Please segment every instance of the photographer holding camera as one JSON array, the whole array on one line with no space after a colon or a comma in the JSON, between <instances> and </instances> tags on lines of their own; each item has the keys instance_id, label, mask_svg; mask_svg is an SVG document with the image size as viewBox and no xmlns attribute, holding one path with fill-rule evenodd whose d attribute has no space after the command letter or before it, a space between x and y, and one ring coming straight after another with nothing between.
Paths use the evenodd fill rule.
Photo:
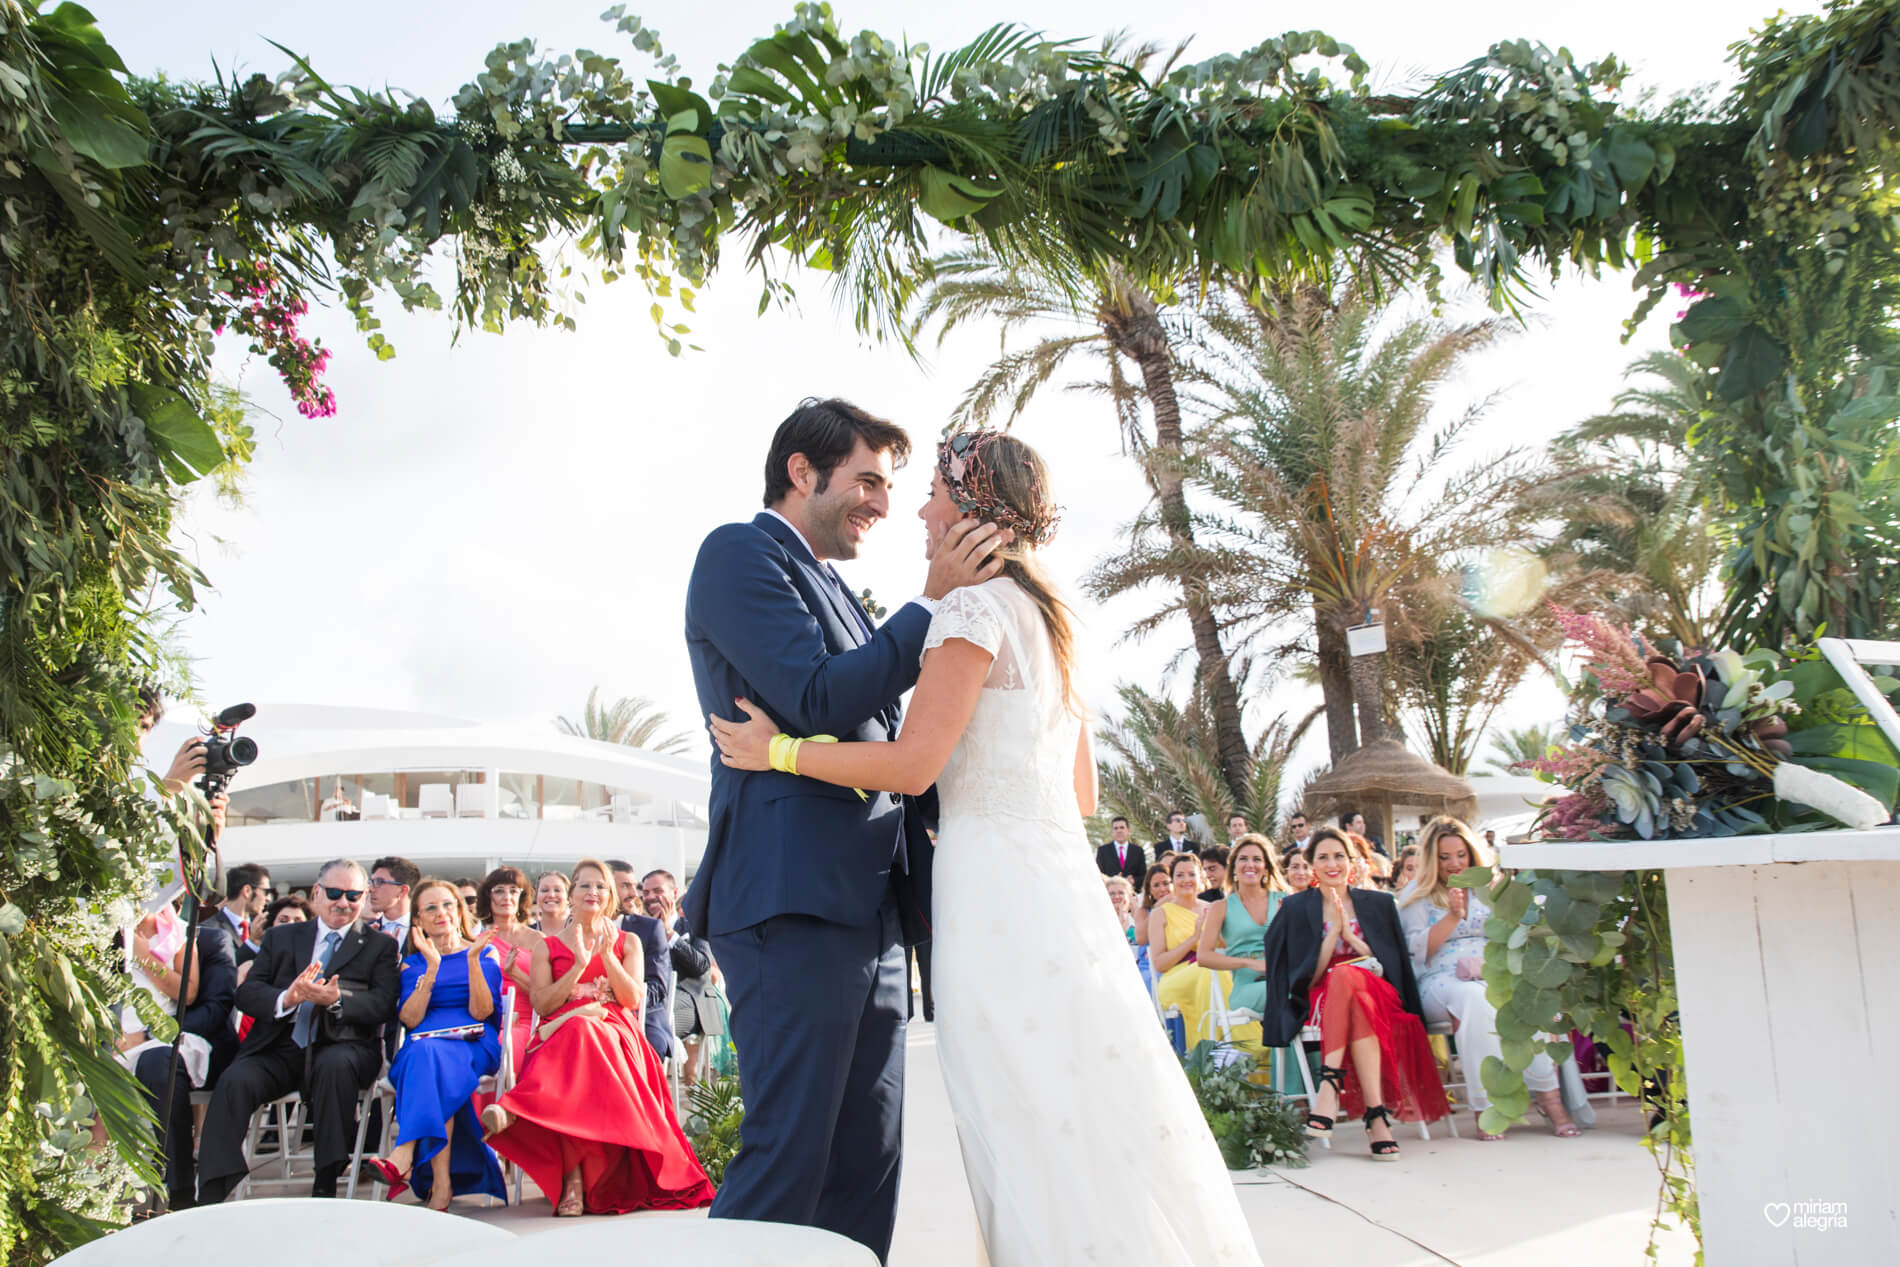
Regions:
<instances>
[{"instance_id":1,"label":"photographer holding camera","mask_svg":"<svg viewBox=\"0 0 1900 1267\"><path fill-rule=\"evenodd\" d=\"M168 893L161 893L126 935L135 987L150 992L162 1010L175 1017L180 1030L176 1043L155 1042L137 1025L135 1013L128 1017L121 1041L122 1058L144 1089L158 1126L168 1204L173 1211L195 1205L190 1094L194 1087L210 1087L236 1054L237 1040L229 1022L238 983L232 937L223 921L200 922L188 906L186 919L175 913ZM195 736L180 747L163 782L172 796L182 792L187 781L203 774L207 756L205 741ZM162 703L154 689L141 689L140 734L148 734L162 717ZM213 820L207 843L212 845L223 826L226 797L220 789L210 800ZM187 881L190 867L181 867L179 881Z\"/></svg>"}]
</instances>

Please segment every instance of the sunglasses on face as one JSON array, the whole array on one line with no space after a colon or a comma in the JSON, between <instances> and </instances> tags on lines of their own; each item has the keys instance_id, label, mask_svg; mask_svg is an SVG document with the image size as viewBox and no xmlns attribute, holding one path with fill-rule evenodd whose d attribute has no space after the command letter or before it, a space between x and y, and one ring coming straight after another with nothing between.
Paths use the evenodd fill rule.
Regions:
<instances>
[{"instance_id":1,"label":"sunglasses on face","mask_svg":"<svg viewBox=\"0 0 1900 1267\"><path fill-rule=\"evenodd\" d=\"M323 892L330 901L340 901L356 902L361 900L365 891L361 889L350 889L327 886L322 886Z\"/></svg>"}]
</instances>

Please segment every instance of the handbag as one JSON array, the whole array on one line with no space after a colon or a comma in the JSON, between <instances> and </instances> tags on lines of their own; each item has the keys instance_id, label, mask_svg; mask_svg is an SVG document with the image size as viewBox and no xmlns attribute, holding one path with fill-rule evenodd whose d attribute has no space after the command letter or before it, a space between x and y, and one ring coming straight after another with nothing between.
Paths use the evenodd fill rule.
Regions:
<instances>
[{"instance_id":1,"label":"handbag","mask_svg":"<svg viewBox=\"0 0 1900 1267\"><path fill-rule=\"evenodd\" d=\"M1384 974L1383 966L1380 960L1373 956L1362 956L1342 963L1340 967L1356 967L1375 976L1383 978Z\"/></svg>"}]
</instances>

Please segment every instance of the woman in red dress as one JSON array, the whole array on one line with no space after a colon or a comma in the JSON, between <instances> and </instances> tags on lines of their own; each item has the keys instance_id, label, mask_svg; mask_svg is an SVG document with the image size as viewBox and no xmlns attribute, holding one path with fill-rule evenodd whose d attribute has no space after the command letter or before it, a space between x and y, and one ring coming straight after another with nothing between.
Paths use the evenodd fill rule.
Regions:
<instances>
[{"instance_id":1,"label":"woman in red dress","mask_svg":"<svg viewBox=\"0 0 1900 1267\"><path fill-rule=\"evenodd\" d=\"M1430 1121L1449 1116L1449 1107L1426 1034L1414 970L1392 894L1353 887L1354 857L1342 833L1328 827L1314 831L1304 853L1313 870L1313 887L1284 899L1265 934L1266 994L1262 1023L1263 1041L1269 1046L1287 1046L1309 1024L1321 1030L1321 1076L1308 1119L1308 1135L1329 1135L1339 1110L1363 1117L1375 1160L1397 1160L1399 1149L1390 1129L1393 1115L1404 1121Z\"/></svg>"},{"instance_id":2,"label":"woman in red dress","mask_svg":"<svg viewBox=\"0 0 1900 1267\"><path fill-rule=\"evenodd\" d=\"M482 1113L490 1144L498 1154L522 1167L544 1193L558 1194L554 1215L605 1214L651 1209L689 1209L710 1205L715 1192L677 1122L662 1062L643 1037L641 1012L645 997L643 955L639 940L617 929L614 879L603 862L582 860L572 872L572 911L568 925L533 950L530 993L539 1021L514 1087Z\"/></svg>"}]
</instances>

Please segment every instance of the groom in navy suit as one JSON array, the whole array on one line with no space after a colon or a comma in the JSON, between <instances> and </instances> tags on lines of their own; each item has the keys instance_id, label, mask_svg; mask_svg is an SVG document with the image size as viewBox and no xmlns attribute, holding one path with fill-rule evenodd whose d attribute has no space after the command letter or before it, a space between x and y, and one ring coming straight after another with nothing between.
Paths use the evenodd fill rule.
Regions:
<instances>
[{"instance_id":1,"label":"groom in navy suit","mask_svg":"<svg viewBox=\"0 0 1900 1267\"><path fill-rule=\"evenodd\" d=\"M904 1041L908 995L903 947L928 938L932 794L918 799L837 787L775 771L743 772L724 767L714 750L708 847L682 906L693 930L708 937L726 980L746 1114L741 1149L729 1164L711 1215L822 1227L862 1243L885 1260L891 1243L900 1168ZM829 561L856 557L869 530L889 512L892 476L911 450L904 431L843 401L807 399L777 428L766 463L764 513L711 532L700 549L686 596L686 634L701 712L732 718L739 696L756 701L790 734L876 742L894 739L901 717L898 698L914 685L935 600L989 577L1000 567L996 527L966 519L934 554L922 596L875 628Z\"/></svg>"}]
</instances>

